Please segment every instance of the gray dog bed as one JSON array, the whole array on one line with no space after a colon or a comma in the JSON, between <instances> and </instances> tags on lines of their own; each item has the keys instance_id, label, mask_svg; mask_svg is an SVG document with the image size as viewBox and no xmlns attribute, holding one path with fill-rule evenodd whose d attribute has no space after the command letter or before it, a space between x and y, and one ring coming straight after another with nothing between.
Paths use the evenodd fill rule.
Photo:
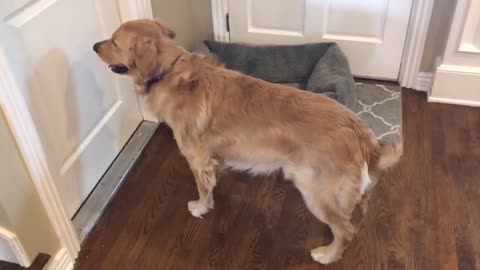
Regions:
<instances>
[{"instance_id":1,"label":"gray dog bed","mask_svg":"<svg viewBox=\"0 0 480 270\"><path fill-rule=\"evenodd\" d=\"M356 105L357 95L354 81L346 58L336 43L319 43L300 45L265 45L259 46L234 43L224 43L212 41L205 41L197 51L204 53L213 53L229 68L269 82L282 84L317 93L323 94L336 100L354 111Z\"/></svg>"}]
</instances>

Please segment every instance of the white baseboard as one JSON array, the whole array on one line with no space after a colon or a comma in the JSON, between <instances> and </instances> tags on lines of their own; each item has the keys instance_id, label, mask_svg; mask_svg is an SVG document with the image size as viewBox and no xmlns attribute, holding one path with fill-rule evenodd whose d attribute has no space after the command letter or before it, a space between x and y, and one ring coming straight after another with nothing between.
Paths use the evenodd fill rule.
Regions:
<instances>
[{"instance_id":1,"label":"white baseboard","mask_svg":"<svg viewBox=\"0 0 480 270\"><path fill-rule=\"evenodd\" d=\"M16 263L23 267L29 267L32 263L27 254L23 246L19 240L16 234L0 226L0 236L3 240L0 247L1 252L0 257L1 260L5 260L9 262Z\"/></svg>"},{"instance_id":2,"label":"white baseboard","mask_svg":"<svg viewBox=\"0 0 480 270\"><path fill-rule=\"evenodd\" d=\"M416 77L415 82L413 88L414 89L418 91L423 91L428 92L430 91L433 84L433 73L425 72L419 72Z\"/></svg>"},{"instance_id":3,"label":"white baseboard","mask_svg":"<svg viewBox=\"0 0 480 270\"><path fill-rule=\"evenodd\" d=\"M456 99L444 98L439 97L435 97L429 96L428 99L429 102L442 103L459 105L476 107L480 107L480 101L473 101Z\"/></svg>"},{"instance_id":4,"label":"white baseboard","mask_svg":"<svg viewBox=\"0 0 480 270\"><path fill-rule=\"evenodd\" d=\"M63 248L57 252L57 253L49 262L46 267L47 270L73 270L74 265L74 261L69 255L67 249Z\"/></svg>"},{"instance_id":5,"label":"white baseboard","mask_svg":"<svg viewBox=\"0 0 480 270\"><path fill-rule=\"evenodd\" d=\"M437 68L431 92L429 96L428 100L432 102L438 102L470 106L480 107L480 68L476 67L472 67L448 65L442 65Z\"/></svg>"}]
</instances>

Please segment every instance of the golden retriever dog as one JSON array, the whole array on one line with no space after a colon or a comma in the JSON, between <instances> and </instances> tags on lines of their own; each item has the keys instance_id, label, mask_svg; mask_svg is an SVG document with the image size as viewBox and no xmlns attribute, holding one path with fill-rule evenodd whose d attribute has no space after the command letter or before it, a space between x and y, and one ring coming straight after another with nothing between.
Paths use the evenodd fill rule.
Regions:
<instances>
[{"instance_id":1,"label":"golden retriever dog","mask_svg":"<svg viewBox=\"0 0 480 270\"><path fill-rule=\"evenodd\" d=\"M217 171L225 167L257 174L266 174L279 170L290 180L301 193L308 208L319 220L329 225L334 236L333 242L327 246L321 246L311 251L311 255L315 261L324 264L335 262L340 258L347 244L354 237L355 229L351 221L353 211L376 181L378 173L392 166L401 158L403 142L402 138L391 144L381 146L369 128L350 110L333 100L322 95L267 82L222 67L211 57L189 52L174 43L175 32L157 21L144 19L124 23L113 34L111 38L94 44L94 50L113 72L131 76L138 87L138 93L145 96L149 108L172 129L180 150L185 157L195 177L200 199L188 202L188 209L193 216L200 217L214 208L213 190L217 183Z\"/></svg>"}]
</instances>

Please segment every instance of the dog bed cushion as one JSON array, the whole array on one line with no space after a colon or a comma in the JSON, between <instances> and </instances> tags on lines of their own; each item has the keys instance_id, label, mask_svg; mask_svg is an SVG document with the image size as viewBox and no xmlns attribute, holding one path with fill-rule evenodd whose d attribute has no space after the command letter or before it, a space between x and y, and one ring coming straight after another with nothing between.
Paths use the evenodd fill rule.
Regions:
<instances>
[{"instance_id":1,"label":"dog bed cushion","mask_svg":"<svg viewBox=\"0 0 480 270\"><path fill-rule=\"evenodd\" d=\"M353 110L355 106L357 97L354 82L347 59L336 43L315 43L299 45L254 45L235 43L227 43L212 41L205 41L197 51L216 55L224 63L227 68L274 83L282 84L317 93L323 94L336 100Z\"/></svg>"}]
</instances>

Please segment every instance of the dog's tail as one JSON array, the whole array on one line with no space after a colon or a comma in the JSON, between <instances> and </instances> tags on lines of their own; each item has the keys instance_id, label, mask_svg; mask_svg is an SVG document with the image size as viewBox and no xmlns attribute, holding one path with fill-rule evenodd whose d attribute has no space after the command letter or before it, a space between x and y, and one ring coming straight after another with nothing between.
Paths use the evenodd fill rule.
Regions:
<instances>
[{"instance_id":1,"label":"dog's tail","mask_svg":"<svg viewBox=\"0 0 480 270\"><path fill-rule=\"evenodd\" d=\"M382 171L383 171L395 165L400 159L403 153L403 137L400 137L393 142L388 144L381 145L380 148L380 154L377 162L376 169Z\"/></svg>"}]
</instances>

